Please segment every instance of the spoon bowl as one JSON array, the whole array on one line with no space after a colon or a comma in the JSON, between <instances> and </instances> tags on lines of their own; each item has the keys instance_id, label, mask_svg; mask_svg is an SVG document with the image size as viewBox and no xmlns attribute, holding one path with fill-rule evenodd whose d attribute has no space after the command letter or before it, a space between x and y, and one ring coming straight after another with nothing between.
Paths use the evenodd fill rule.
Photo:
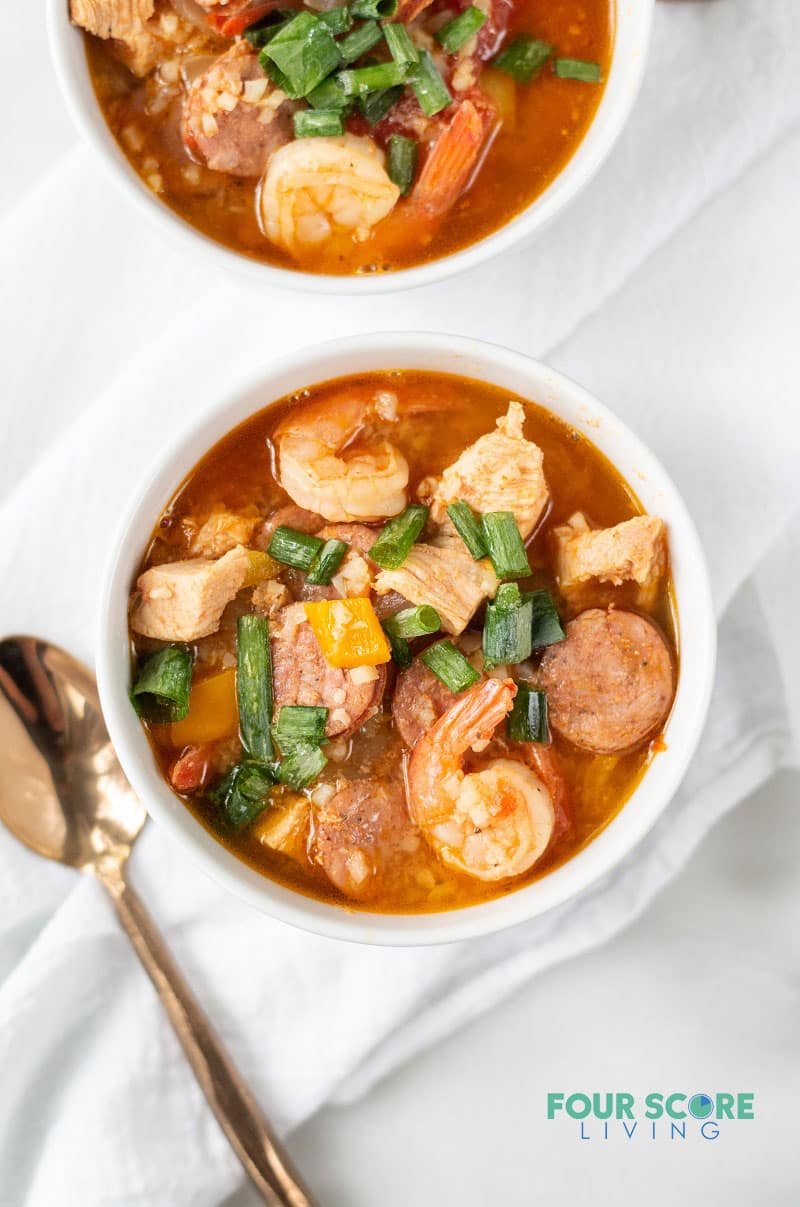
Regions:
<instances>
[{"instance_id":1,"label":"spoon bowl","mask_svg":"<svg viewBox=\"0 0 800 1207\"><path fill-rule=\"evenodd\" d=\"M146 820L146 813L121 770L103 720L94 679L85 667L60 648L32 637L10 637L0 642L0 748L4 753L3 775L0 781L0 819L22 842L42 856L76 867L89 869L100 860L123 864Z\"/></svg>"}]
</instances>

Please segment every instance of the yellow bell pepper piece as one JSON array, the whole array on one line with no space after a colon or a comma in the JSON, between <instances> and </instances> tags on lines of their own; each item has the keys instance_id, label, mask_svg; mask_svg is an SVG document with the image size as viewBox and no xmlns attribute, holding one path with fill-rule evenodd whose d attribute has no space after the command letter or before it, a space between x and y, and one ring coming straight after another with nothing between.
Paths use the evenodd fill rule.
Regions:
<instances>
[{"instance_id":1,"label":"yellow bell pepper piece","mask_svg":"<svg viewBox=\"0 0 800 1207\"><path fill-rule=\"evenodd\" d=\"M169 743L176 749L229 737L235 735L238 729L238 711L236 695L236 668L230 668L192 685L188 715L181 721L162 728L167 731Z\"/></svg>"},{"instance_id":2,"label":"yellow bell pepper piece","mask_svg":"<svg viewBox=\"0 0 800 1207\"><path fill-rule=\"evenodd\" d=\"M247 549L247 555L249 564L243 586L246 588L255 586L264 581L275 578L285 569L284 565L274 559L266 552Z\"/></svg>"},{"instance_id":3,"label":"yellow bell pepper piece","mask_svg":"<svg viewBox=\"0 0 800 1207\"><path fill-rule=\"evenodd\" d=\"M391 652L389 644L370 600L365 597L354 597L341 600L323 601L304 604L306 615L326 660L331 667L344 669L365 666L374 666L391 661Z\"/></svg>"}]
</instances>

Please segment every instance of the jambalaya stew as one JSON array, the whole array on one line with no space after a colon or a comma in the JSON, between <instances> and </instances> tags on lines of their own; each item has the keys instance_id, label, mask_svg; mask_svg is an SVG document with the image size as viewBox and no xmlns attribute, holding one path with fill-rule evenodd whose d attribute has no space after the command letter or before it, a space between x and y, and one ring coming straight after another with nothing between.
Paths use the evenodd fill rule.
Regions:
<instances>
[{"instance_id":1,"label":"jambalaya stew","mask_svg":"<svg viewBox=\"0 0 800 1207\"><path fill-rule=\"evenodd\" d=\"M176 212L208 236L242 253L289 268L336 274L385 272L441 257L483 239L528 206L562 170L586 133L600 100L612 53L614 0L391 0L357 0L337 6L334 0L68 0L73 21L87 31L87 53L96 94L110 128L139 176Z\"/></svg>"},{"instance_id":2,"label":"jambalaya stew","mask_svg":"<svg viewBox=\"0 0 800 1207\"><path fill-rule=\"evenodd\" d=\"M329 902L387 912L422 912L467 906L514 890L569 859L614 818L657 753L676 687L677 654L665 524L643 513L631 489L588 439L542 408L470 379L405 370L335 380L269 406L219 442L181 485L154 534L130 600L133 698L165 777L196 817L236 854L273 880Z\"/></svg>"}]
</instances>

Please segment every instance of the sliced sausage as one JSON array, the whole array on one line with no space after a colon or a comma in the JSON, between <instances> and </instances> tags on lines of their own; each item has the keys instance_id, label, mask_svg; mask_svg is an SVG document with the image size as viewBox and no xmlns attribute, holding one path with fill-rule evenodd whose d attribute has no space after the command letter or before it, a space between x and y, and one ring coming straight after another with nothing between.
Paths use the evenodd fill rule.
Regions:
<instances>
[{"instance_id":1,"label":"sliced sausage","mask_svg":"<svg viewBox=\"0 0 800 1207\"><path fill-rule=\"evenodd\" d=\"M407 809L402 782L377 779L348 781L325 805L315 806L312 847L313 855L336 887L348 897L365 900L380 890L382 878L391 873L392 866L408 859L420 841Z\"/></svg>"},{"instance_id":2,"label":"sliced sausage","mask_svg":"<svg viewBox=\"0 0 800 1207\"><path fill-rule=\"evenodd\" d=\"M187 150L214 170L246 177L261 176L273 152L293 138L292 115L298 104L272 85L260 65L258 55L245 40L236 43L193 83L184 101L182 131Z\"/></svg>"},{"instance_id":3,"label":"sliced sausage","mask_svg":"<svg viewBox=\"0 0 800 1207\"><path fill-rule=\"evenodd\" d=\"M412 749L423 735L429 730L458 697L418 658L397 676L392 704L392 715L394 723L405 745Z\"/></svg>"},{"instance_id":4,"label":"sliced sausage","mask_svg":"<svg viewBox=\"0 0 800 1207\"><path fill-rule=\"evenodd\" d=\"M675 678L670 648L654 623L638 614L629 611L590 609L566 624L566 640L548 648L537 676L537 685L547 693L550 723L556 732L579 747L598 753L618 753L632 748L654 735L665 722L674 696Z\"/></svg>"},{"instance_id":5,"label":"sliced sausage","mask_svg":"<svg viewBox=\"0 0 800 1207\"><path fill-rule=\"evenodd\" d=\"M301 604L294 604L281 610L273 625L271 644L274 693L276 709L283 705L306 705L327 707L329 711L326 732L329 738L345 736L357 730L379 710L386 682L386 666L375 667L376 678L368 682L354 682L350 671L330 667L324 657Z\"/></svg>"},{"instance_id":6,"label":"sliced sausage","mask_svg":"<svg viewBox=\"0 0 800 1207\"><path fill-rule=\"evenodd\" d=\"M254 536L253 544L263 551L267 550L273 534L278 526L285 526L304 533L316 534L325 522L321 515L306 510L294 504L287 504L274 511L263 523Z\"/></svg>"}]
</instances>

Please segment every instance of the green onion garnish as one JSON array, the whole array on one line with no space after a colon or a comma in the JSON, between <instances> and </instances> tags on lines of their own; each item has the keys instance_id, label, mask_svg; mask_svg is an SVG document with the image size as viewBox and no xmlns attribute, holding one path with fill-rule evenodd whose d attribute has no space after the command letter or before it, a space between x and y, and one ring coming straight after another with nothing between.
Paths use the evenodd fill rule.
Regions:
<instances>
[{"instance_id":1,"label":"green onion garnish","mask_svg":"<svg viewBox=\"0 0 800 1207\"><path fill-rule=\"evenodd\" d=\"M486 665L490 668L499 665L512 665L526 660L531 654L532 605L529 595L522 595L516 583L504 583L499 587L494 600L487 605L483 634L483 652Z\"/></svg>"},{"instance_id":2,"label":"green onion garnish","mask_svg":"<svg viewBox=\"0 0 800 1207\"><path fill-rule=\"evenodd\" d=\"M488 553L488 549L481 524L468 504L462 500L458 500L447 506L447 513L454 527L474 559L480 559L486 557Z\"/></svg>"},{"instance_id":3,"label":"green onion garnish","mask_svg":"<svg viewBox=\"0 0 800 1207\"><path fill-rule=\"evenodd\" d=\"M384 630L391 635L405 639L410 639L435 633L441 628L441 619L438 612L431 606L422 605L403 609L386 619L383 623Z\"/></svg>"},{"instance_id":4,"label":"green onion garnish","mask_svg":"<svg viewBox=\"0 0 800 1207\"><path fill-rule=\"evenodd\" d=\"M273 12L264 20L251 26L244 31L244 36L253 48L260 50L280 32L294 17L294 13L287 14L280 12Z\"/></svg>"},{"instance_id":5,"label":"green onion garnish","mask_svg":"<svg viewBox=\"0 0 800 1207\"><path fill-rule=\"evenodd\" d=\"M554 66L555 75L560 78L576 80L589 83L596 83L601 81L602 77L601 67L597 63L565 58L555 59Z\"/></svg>"},{"instance_id":6,"label":"green onion garnish","mask_svg":"<svg viewBox=\"0 0 800 1207\"><path fill-rule=\"evenodd\" d=\"M334 36L338 36L349 31L353 25L353 19L348 5L339 7L317 13L318 18L330 31Z\"/></svg>"},{"instance_id":7,"label":"green onion garnish","mask_svg":"<svg viewBox=\"0 0 800 1207\"><path fill-rule=\"evenodd\" d=\"M237 669L236 682L241 740L245 751L251 758L268 761L273 755L270 731L273 707L272 676L268 619L255 615L240 616L237 625Z\"/></svg>"},{"instance_id":8,"label":"green onion garnish","mask_svg":"<svg viewBox=\"0 0 800 1207\"><path fill-rule=\"evenodd\" d=\"M359 103L365 118L371 127L376 126L386 115L402 94L404 90L402 85L374 91L360 98Z\"/></svg>"},{"instance_id":9,"label":"green onion garnish","mask_svg":"<svg viewBox=\"0 0 800 1207\"><path fill-rule=\"evenodd\" d=\"M321 539L280 524L275 530L271 538L267 551L274 559L297 569L308 571L317 555L322 549L325 542ZM316 113L325 111L312 111Z\"/></svg>"},{"instance_id":10,"label":"green onion garnish","mask_svg":"<svg viewBox=\"0 0 800 1207\"><path fill-rule=\"evenodd\" d=\"M392 134L389 139L388 150L388 165L387 169L389 177L398 187L402 196L407 195L411 189L416 173L419 150L419 145L416 140L400 135Z\"/></svg>"},{"instance_id":11,"label":"green onion garnish","mask_svg":"<svg viewBox=\"0 0 800 1207\"><path fill-rule=\"evenodd\" d=\"M328 708L320 706L284 705L280 709L274 731L275 737L282 752L286 752L299 742L319 746L325 739L325 731L328 715Z\"/></svg>"},{"instance_id":12,"label":"green onion garnish","mask_svg":"<svg viewBox=\"0 0 800 1207\"><path fill-rule=\"evenodd\" d=\"M419 53L419 61L409 74L408 80L420 106L425 114L430 117L447 107L452 102L452 97L429 52L422 49Z\"/></svg>"},{"instance_id":13,"label":"green onion garnish","mask_svg":"<svg viewBox=\"0 0 800 1207\"><path fill-rule=\"evenodd\" d=\"M341 109L329 109L313 108L296 111L293 115L293 125L295 138L320 137L332 137L341 136L344 132L344 119Z\"/></svg>"},{"instance_id":14,"label":"green onion garnish","mask_svg":"<svg viewBox=\"0 0 800 1207\"><path fill-rule=\"evenodd\" d=\"M472 686L480 680L480 676L465 657L450 640L444 640L428 647L420 656L421 661L455 694Z\"/></svg>"},{"instance_id":15,"label":"green onion garnish","mask_svg":"<svg viewBox=\"0 0 800 1207\"><path fill-rule=\"evenodd\" d=\"M341 86L336 77L332 75L328 77L307 95L306 99L313 108L321 110L338 110L343 111L349 108L352 103L351 99L346 97Z\"/></svg>"},{"instance_id":16,"label":"green onion garnish","mask_svg":"<svg viewBox=\"0 0 800 1207\"><path fill-rule=\"evenodd\" d=\"M420 535L427 521L429 509L423 505L415 504L409 506L399 515L389 520L382 530L377 540L368 551L370 556L381 568L392 570L399 568L403 564L413 545Z\"/></svg>"},{"instance_id":17,"label":"green onion garnish","mask_svg":"<svg viewBox=\"0 0 800 1207\"><path fill-rule=\"evenodd\" d=\"M380 42L383 37L383 33L376 20L367 21L352 32L338 44L343 63L348 64L354 62Z\"/></svg>"},{"instance_id":18,"label":"green onion garnish","mask_svg":"<svg viewBox=\"0 0 800 1207\"><path fill-rule=\"evenodd\" d=\"M347 543L337 539L328 539L315 558L307 575L306 582L310 585L328 585L338 570L347 552L348 547Z\"/></svg>"},{"instance_id":19,"label":"green onion garnish","mask_svg":"<svg viewBox=\"0 0 800 1207\"><path fill-rule=\"evenodd\" d=\"M532 608L531 637L533 649L541 648L563 641L566 635L550 593L545 590L539 590L532 593L530 597Z\"/></svg>"},{"instance_id":20,"label":"green onion garnish","mask_svg":"<svg viewBox=\"0 0 800 1207\"><path fill-rule=\"evenodd\" d=\"M470 6L442 27L435 36L447 54L456 53L469 39L475 35L485 22L487 18L485 13L475 6Z\"/></svg>"},{"instance_id":21,"label":"green onion garnish","mask_svg":"<svg viewBox=\"0 0 800 1207\"><path fill-rule=\"evenodd\" d=\"M398 0L354 0L351 6L351 10L354 16L363 19L389 18L395 15L398 7Z\"/></svg>"},{"instance_id":22,"label":"green onion garnish","mask_svg":"<svg viewBox=\"0 0 800 1207\"><path fill-rule=\"evenodd\" d=\"M392 657L392 661L402 669L408 668L413 661L413 657L409 643L405 638L396 636L386 629L386 621L382 626L390 646Z\"/></svg>"},{"instance_id":23,"label":"green onion garnish","mask_svg":"<svg viewBox=\"0 0 800 1207\"><path fill-rule=\"evenodd\" d=\"M316 779L325 766L328 760L318 745L299 742L286 755L276 769L278 782L298 790L307 787Z\"/></svg>"},{"instance_id":24,"label":"green onion garnish","mask_svg":"<svg viewBox=\"0 0 800 1207\"><path fill-rule=\"evenodd\" d=\"M159 651L147 659L138 674L130 694L132 704L139 716L156 723L176 722L184 719L189 711L192 676L192 655L187 646L175 644Z\"/></svg>"},{"instance_id":25,"label":"green onion garnish","mask_svg":"<svg viewBox=\"0 0 800 1207\"><path fill-rule=\"evenodd\" d=\"M547 699L544 692L535 689L524 683L517 683L517 692L512 709L507 719L507 736L513 741L543 743L548 741L548 728Z\"/></svg>"},{"instance_id":26,"label":"green onion garnish","mask_svg":"<svg viewBox=\"0 0 800 1207\"><path fill-rule=\"evenodd\" d=\"M419 54L411 39L405 26L399 23L390 23L383 26L383 33L393 61L403 68L408 68L416 64L419 59Z\"/></svg>"},{"instance_id":27,"label":"green onion garnish","mask_svg":"<svg viewBox=\"0 0 800 1207\"><path fill-rule=\"evenodd\" d=\"M269 769L261 764L252 762L244 762L233 767L207 795L210 800L221 808L227 820L234 828L239 829L255 820L268 805L274 779Z\"/></svg>"},{"instance_id":28,"label":"green onion garnish","mask_svg":"<svg viewBox=\"0 0 800 1207\"><path fill-rule=\"evenodd\" d=\"M304 97L341 64L341 59L337 45L330 30L314 15L302 10L273 37L260 53L260 61L272 79L276 78L270 66L277 68L278 81L291 98Z\"/></svg>"},{"instance_id":29,"label":"green onion garnish","mask_svg":"<svg viewBox=\"0 0 800 1207\"><path fill-rule=\"evenodd\" d=\"M491 66L511 76L519 83L528 83L542 68L552 53L552 46L527 34L521 34L516 37L497 55Z\"/></svg>"},{"instance_id":30,"label":"green onion garnish","mask_svg":"<svg viewBox=\"0 0 800 1207\"><path fill-rule=\"evenodd\" d=\"M524 545L513 512L494 512L484 514L481 519L484 536L497 577L512 579L526 577L531 573Z\"/></svg>"},{"instance_id":31,"label":"green onion garnish","mask_svg":"<svg viewBox=\"0 0 800 1207\"><path fill-rule=\"evenodd\" d=\"M353 96L362 97L371 92L385 89L404 83L406 78L404 70L398 67L396 63L382 63L355 69L345 69L339 73L338 78L346 96Z\"/></svg>"}]
</instances>

